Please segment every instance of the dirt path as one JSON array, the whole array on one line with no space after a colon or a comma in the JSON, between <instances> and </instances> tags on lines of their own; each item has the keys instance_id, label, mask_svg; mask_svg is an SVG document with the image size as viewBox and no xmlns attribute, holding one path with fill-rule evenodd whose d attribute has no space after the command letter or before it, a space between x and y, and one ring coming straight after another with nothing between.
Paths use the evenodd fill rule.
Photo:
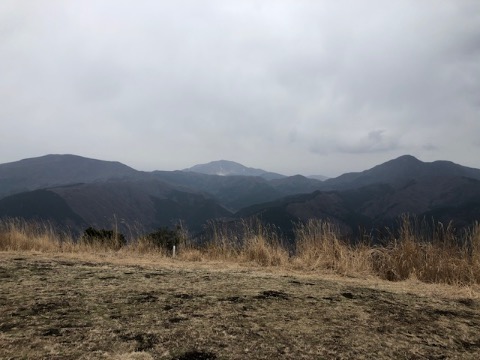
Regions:
<instances>
[{"instance_id":1,"label":"dirt path","mask_svg":"<svg viewBox=\"0 0 480 360\"><path fill-rule=\"evenodd\" d=\"M480 359L480 300L469 298L450 299L381 290L357 284L292 275L269 274L243 269L219 270L205 267L137 266L90 262L78 260L0 253L0 359L7 359L299 359Z\"/></svg>"}]
</instances>

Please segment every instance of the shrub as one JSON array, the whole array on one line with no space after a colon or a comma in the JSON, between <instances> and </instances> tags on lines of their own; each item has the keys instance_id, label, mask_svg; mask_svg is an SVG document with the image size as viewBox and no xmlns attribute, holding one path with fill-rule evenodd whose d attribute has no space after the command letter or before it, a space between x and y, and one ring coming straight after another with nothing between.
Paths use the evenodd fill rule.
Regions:
<instances>
[{"instance_id":1,"label":"shrub","mask_svg":"<svg viewBox=\"0 0 480 360\"><path fill-rule=\"evenodd\" d=\"M90 227L85 230L81 239L81 243L92 246L96 245L109 248L118 249L125 245L126 245L126 239L124 235L113 230L97 229Z\"/></svg>"},{"instance_id":2,"label":"shrub","mask_svg":"<svg viewBox=\"0 0 480 360\"><path fill-rule=\"evenodd\" d=\"M168 251L172 251L173 246L178 247L182 239L181 228L177 226L175 230L171 230L165 227L159 229L147 235L146 239L149 244L155 248Z\"/></svg>"}]
</instances>

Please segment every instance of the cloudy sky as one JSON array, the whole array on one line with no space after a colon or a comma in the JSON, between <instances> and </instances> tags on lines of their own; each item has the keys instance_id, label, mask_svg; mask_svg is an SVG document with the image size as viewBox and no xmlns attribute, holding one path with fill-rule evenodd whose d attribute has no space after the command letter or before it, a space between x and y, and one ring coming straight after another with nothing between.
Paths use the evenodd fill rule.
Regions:
<instances>
[{"instance_id":1,"label":"cloudy sky","mask_svg":"<svg viewBox=\"0 0 480 360\"><path fill-rule=\"evenodd\" d=\"M334 177L344 172L362 170L404 154L411 154L424 161L444 159L480 169L480 0L338 0L257 0L177 0L173 1L149 0L1 0L0 8L0 163L53 153L69 153L106 160L118 160L140 170L172 170L220 159L233 160L249 166L287 174L320 174Z\"/></svg>"}]
</instances>

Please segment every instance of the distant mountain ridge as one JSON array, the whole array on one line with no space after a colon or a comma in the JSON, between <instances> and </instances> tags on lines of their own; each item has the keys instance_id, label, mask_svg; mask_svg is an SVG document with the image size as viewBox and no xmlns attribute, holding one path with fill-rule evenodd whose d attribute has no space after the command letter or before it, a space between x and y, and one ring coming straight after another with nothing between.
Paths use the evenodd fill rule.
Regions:
<instances>
[{"instance_id":1,"label":"distant mountain ridge","mask_svg":"<svg viewBox=\"0 0 480 360\"><path fill-rule=\"evenodd\" d=\"M61 185L77 183L86 183L100 181L105 181L111 179L126 179L136 177L140 172L119 162L105 161L86 158L80 156L67 154L69 155L48 155L40 157L24 159L16 162L0 164L0 198L9 194L14 194L19 192Z\"/></svg>"},{"instance_id":2,"label":"distant mountain ridge","mask_svg":"<svg viewBox=\"0 0 480 360\"><path fill-rule=\"evenodd\" d=\"M189 172L194 172L211 175L226 176L258 176L268 180L285 178L287 176L276 173L265 171L265 170L247 167L234 161L222 160L214 161L204 164L199 164L183 170Z\"/></svg>"},{"instance_id":3,"label":"distant mountain ridge","mask_svg":"<svg viewBox=\"0 0 480 360\"><path fill-rule=\"evenodd\" d=\"M293 231L293 223L316 217L327 219L335 223L347 232L357 232L361 229L368 231L394 226L396 221L403 213L425 217L429 222L432 218L447 224L451 221L455 227L462 228L480 219L480 169L469 168L447 161L423 162L411 156L407 155L389 161L362 172L345 174L338 177L324 181L321 189L310 194L292 196L264 204L256 204L241 210L236 216L243 217L259 217L284 229L287 233Z\"/></svg>"},{"instance_id":4,"label":"distant mountain ridge","mask_svg":"<svg viewBox=\"0 0 480 360\"><path fill-rule=\"evenodd\" d=\"M346 232L355 232L361 228L369 231L391 225L399 215L407 213L434 218L446 223L451 221L460 228L480 219L480 169L466 167L447 161L423 162L410 155L402 156L361 172L344 174L338 177L322 181L298 175L288 177L224 160L196 166L182 171L163 171L141 172L118 162L96 160L73 155L48 155L0 165L0 218L11 217L44 220L79 230L87 226L111 227L114 220L123 231L131 231L130 225L140 226L147 231L163 226L171 226L181 220L193 232L200 231L208 220L233 221L250 217L258 217L280 228L287 233L293 231L294 223L312 218L327 219L337 224Z\"/></svg>"},{"instance_id":5,"label":"distant mountain ridge","mask_svg":"<svg viewBox=\"0 0 480 360\"><path fill-rule=\"evenodd\" d=\"M308 176L307 177L307 178L323 181L324 181L328 179L329 179L329 177L322 175L310 175Z\"/></svg>"},{"instance_id":6,"label":"distant mountain ridge","mask_svg":"<svg viewBox=\"0 0 480 360\"><path fill-rule=\"evenodd\" d=\"M287 194L276 187L263 177L257 176L259 172L265 176L279 177L268 172L244 167L239 164L235 167L242 170L243 175L227 176L208 175L194 172L174 171L141 172L118 162L97 160L74 155L48 155L35 158L31 158L0 165L0 217L23 217L29 219L47 220L79 229L87 225L109 227L116 220L124 224L141 224L147 230L162 226L171 226L182 219L192 231L198 231L208 219L231 217L234 211L246 206L279 198ZM299 187L298 191L305 190Z\"/></svg>"},{"instance_id":7,"label":"distant mountain ridge","mask_svg":"<svg viewBox=\"0 0 480 360\"><path fill-rule=\"evenodd\" d=\"M364 171L352 173L346 173L335 178L325 180L323 189L344 189L357 188L363 186L380 183L387 184L401 184L410 179L428 177L445 177L462 176L475 179L480 179L480 169L470 168L447 161L423 162L410 155L404 155Z\"/></svg>"}]
</instances>

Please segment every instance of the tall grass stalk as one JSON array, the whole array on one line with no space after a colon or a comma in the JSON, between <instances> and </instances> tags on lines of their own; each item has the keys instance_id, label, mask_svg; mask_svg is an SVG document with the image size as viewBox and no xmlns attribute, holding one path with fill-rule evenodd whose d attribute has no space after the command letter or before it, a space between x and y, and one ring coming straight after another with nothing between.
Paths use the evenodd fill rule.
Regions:
<instances>
[{"instance_id":1,"label":"tall grass stalk","mask_svg":"<svg viewBox=\"0 0 480 360\"><path fill-rule=\"evenodd\" d=\"M445 283L462 285L480 282L480 264L479 260L480 230L478 222L462 236L458 235L450 223L446 227L441 223L432 224L430 229L425 227L424 222L419 229L419 223L404 217L397 236L393 235L387 246L377 250L373 265L374 272L381 277L388 280L397 281L415 277L424 282L435 283Z\"/></svg>"},{"instance_id":2,"label":"tall grass stalk","mask_svg":"<svg viewBox=\"0 0 480 360\"><path fill-rule=\"evenodd\" d=\"M208 224L209 236L201 246L200 244L200 249L204 252L207 258L214 260L220 260L227 261L237 259L240 253L240 248L241 238L236 231L232 230L227 224L214 222L213 221Z\"/></svg>"},{"instance_id":3,"label":"tall grass stalk","mask_svg":"<svg viewBox=\"0 0 480 360\"><path fill-rule=\"evenodd\" d=\"M339 231L337 227L331 223L317 219L310 219L307 223L297 225L295 232L296 255L293 259L294 266L298 268L312 270L331 270L340 274L363 273L371 271L371 249L363 243L354 245L345 242L339 239Z\"/></svg>"},{"instance_id":4,"label":"tall grass stalk","mask_svg":"<svg viewBox=\"0 0 480 360\"><path fill-rule=\"evenodd\" d=\"M243 221L244 232L243 230L244 237L240 251L240 256L246 261L255 263L264 266L279 266L286 265L289 260L289 254L280 237L275 229L267 226L256 220L252 220L249 222Z\"/></svg>"},{"instance_id":5,"label":"tall grass stalk","mask_svg":"<svg viewBox=\"0 0 480 360\"><path fill-rule=\"evenodd\" d=\"M49 223L32 221L28 222L21 219L7 219L0 221L0 250L5 251L43 251L48 252L57 251L70 248L72 244L71 237L67 234L60 234L55 231L53 226Z\"/></svg>"}]
</instances>

